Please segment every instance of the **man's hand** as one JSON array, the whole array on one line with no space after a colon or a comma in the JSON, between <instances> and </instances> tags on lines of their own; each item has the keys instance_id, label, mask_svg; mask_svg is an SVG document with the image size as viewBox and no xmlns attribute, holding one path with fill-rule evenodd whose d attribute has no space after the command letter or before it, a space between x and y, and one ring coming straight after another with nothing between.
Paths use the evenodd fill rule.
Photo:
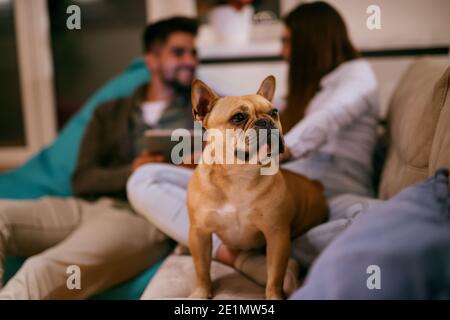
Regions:
<instances>
[{"instance_id":1,"label":"man's hand","mask_svg":"<svg viewBox=\"0 0 450 320\"><path fill-rule=\"evenodd\" d=\"M138 157L133 160L132 166L132 170L133 172L139 167L144 164L151 163L161 163L165 161L164 157L162 155L158 154L150 154L145 148Z\"/></svg>"}]
</instances>

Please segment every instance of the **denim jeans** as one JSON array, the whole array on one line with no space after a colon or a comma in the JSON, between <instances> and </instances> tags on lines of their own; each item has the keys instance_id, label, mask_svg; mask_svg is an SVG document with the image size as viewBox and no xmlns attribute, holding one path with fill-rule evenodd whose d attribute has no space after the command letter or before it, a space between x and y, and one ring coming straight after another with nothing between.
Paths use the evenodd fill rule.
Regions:
<instances>
[{"instance_id":1,"label":"denim jeans","mask_svg":"<svg viewBox=\"0 0 450 320\"><path fill-rule=\"evenodd\" d=\"M351 225L323 251L311 267L304 285L290 298L297 299L450 299L450 208L449 179L448 169L444 168L436 171L435 175L418 184L408 187L389 200L375 207L369 208L365 213L356 217Z\"/></svg>"},{"instance_id":2,"label":"denim jeans","mask_svg":"<svg viewBox=\"0 0 450 320\"><path fill-rule=\"evenodd\" d=\"M332 154L323 153L319 152L315 152L304 158L283 164L282 168L304 175L311 179L318 180L324 185L325 190L325 194L328 198L343 194L351 194L368 197L373 196L373 190L371 182L372 171L363 165L351 159L336 156Z\"/></svg>"}]
</instances>

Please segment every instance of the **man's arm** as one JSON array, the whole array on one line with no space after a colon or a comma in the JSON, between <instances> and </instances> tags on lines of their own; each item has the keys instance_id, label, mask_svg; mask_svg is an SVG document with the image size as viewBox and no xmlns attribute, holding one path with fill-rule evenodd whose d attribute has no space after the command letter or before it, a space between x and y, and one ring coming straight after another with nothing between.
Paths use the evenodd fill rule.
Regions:
<instances>
[{"instance_id":1,"label":"man's arm","mask_svg":"<svg viewBox=\"0 0 450 320\"><path fill-rule=\"evenodd\" d=\"M84 196L104 194L110 194L124 191L126 187L126 182L131 173L131 164L129 164L113 167L106 167L102 164L107 152L103 135L106 134L102 129L104 128L104 122L108 119L102 119L99 108L97 108L85 132L81 145L75 172L72 178L72 185L73 193L77 196Z\"/></svg>"}]
</instances>

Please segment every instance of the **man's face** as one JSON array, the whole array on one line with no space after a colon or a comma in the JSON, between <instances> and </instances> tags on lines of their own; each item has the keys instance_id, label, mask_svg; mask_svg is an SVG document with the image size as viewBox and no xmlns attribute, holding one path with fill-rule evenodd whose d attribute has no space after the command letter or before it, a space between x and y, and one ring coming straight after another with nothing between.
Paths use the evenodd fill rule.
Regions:
<instances>
[{"instance_id":1,"label":"man's face","mask_svg":"<svg viewBox=\"0 0 450 320\"><path fill-rule=\"evenodd\" d=\"M155 51L147 54L146 57L147 62L152 73L158 73L163 82L177 90L185 91L190 89L190 86L194 77L195 71L198 64L197 53L195 46L195 39L192 34L184 32L175 32L168 37L165 43L161 44Z\"/></svg>"}]
</instances>

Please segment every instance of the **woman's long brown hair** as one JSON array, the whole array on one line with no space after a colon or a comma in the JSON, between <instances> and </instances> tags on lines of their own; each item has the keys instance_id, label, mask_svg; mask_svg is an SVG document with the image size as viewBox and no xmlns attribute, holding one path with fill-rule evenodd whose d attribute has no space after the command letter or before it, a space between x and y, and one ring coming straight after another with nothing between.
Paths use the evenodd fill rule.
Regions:
<instances>
[{"instance_id":1,"label":"woman's long brown hair","mask_svg":"<svg viewBox=\"0 0 450 320\"><path fill-rule=\"evenodd\" d=\"M287 106L281 116L281 120L284 132L288 132L292 127L304 117L307 106L319 89L320 79L342 63L359 57L359 54L350 41L344 20L332 6L322 1L300 4L284 18L284 22L291 34L290 44L291 48L289 65Z\"/></svg>"}]
</instances>

